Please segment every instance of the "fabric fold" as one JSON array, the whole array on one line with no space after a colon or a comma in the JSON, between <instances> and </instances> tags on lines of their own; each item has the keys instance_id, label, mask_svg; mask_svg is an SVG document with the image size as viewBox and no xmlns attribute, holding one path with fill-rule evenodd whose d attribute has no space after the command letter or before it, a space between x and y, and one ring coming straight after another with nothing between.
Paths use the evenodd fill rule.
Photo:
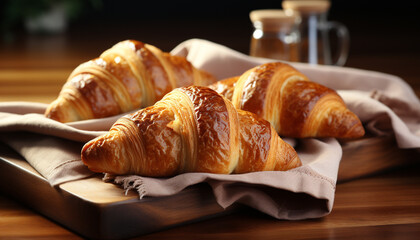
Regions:
<instances>
[{"instance_id":1,"label":"fabric fold","mask_svg":"<svg viewBox=\"0 0 420 240\"><path fill-rule=\"evenodd\" d=\"M202 173L186 173L167 179L152 178L133 175L129 176L108 176L106 181L112 181L122 186L128 190L134 189L138 191L140 198L149 197L160 197L174 195L189 187L205 182L211 186L215 197L218 204L225 209L235 204L239 203L259 210L275 218L293 220L322 217L328 214L332 210L336 183L333 179L329 179L315 172L310 166L307 165L302 167L284 172L277 172L273 171L265 172L256 172L244 174L235 174L229 175Z\"/></svg>"}]
</instances>

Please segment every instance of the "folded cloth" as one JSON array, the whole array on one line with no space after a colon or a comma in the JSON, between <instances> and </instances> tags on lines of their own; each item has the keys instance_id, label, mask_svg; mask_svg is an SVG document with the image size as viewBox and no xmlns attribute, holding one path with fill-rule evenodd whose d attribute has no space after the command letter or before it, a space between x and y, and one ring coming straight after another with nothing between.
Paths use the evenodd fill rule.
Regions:
<instances>
[{"instance_id":1,"label":"folded cloth","mask_svg":"<svg viewBox=\"0 0 420 240\"><path fill-rule=\"evenodd\" d=\"M105 176L106 180L120 184L127 190L136 189L141 197L150 197L167 196L178 193L189 186L202 182L208 183L212 188L217 202L223 207L228 207L235 203L241 203L252 207L279 219L300 219L321 217L331 212L333 205L338 170L342 154L342 148L335 138L303 139L296 141L296 149L303 163L302 167L283 172L261 172L227 175L200 173L186 173L170 178L152 178L137 176ZM0 136L2 140L24 156L32 166L54 185L69 181L87 177L91 174L80 162L80 149L84 142L105 133L116 119L122 116L64 124L42 117L46 105L23 103L1 103L0 108ZM337 90L351 110L357 114L368 129L375 134L394 134L399 148L420 148L420 102L410 87L401 79L395 76L371 71L331 66L318 66L299 63L289 63L305 74L312 80ZM239 75L250 68L274 60L250 57L218 44L199 39L191 39L180 44L170 53L185 56L195 66L213 73L219 79ZM52 148L56 153L46 154Z\"/></svg>"},{"instance_id":2,"label":"folded cloth","mask_svg":"<svg viewBox=\"0 0 420 240\"><path fill-rule=\"evenodd\" d=\"M54 186L69 181L76 180L88 177L94 174L81 162L80 155L80 151L84 143L107 132L110 127L121 115L108 118L82 121L65 124L43 117L47 104L26 102L2 102L0 105L0 140L8 145L23 156L28 162L33 167Z\"/></svg>"},{"instance_id":3,"label":"folded cloth","mask_svg":"<svg viewBox=\"0 0 420 240\"><path fill-rule=\"evenodd\" d=\"M322 217L332 211L338 167L342 153L339 143L333 138L327 139L304 139L300 145L298 154L304 166L284 172L277 171L255 172L244 174L233 174L229 175L202 173L186 173L170 178L152 178L133 175L129 176L105 176L106 180L115 182L122 185L127 190L136 189L139 193L141 198L145 196L159 197L175 194L189 186L202 182L210 183L219 206L226 208L235 203L239 203L247 205L276 218L293 220Z\"/></svg>"}]
</instances>

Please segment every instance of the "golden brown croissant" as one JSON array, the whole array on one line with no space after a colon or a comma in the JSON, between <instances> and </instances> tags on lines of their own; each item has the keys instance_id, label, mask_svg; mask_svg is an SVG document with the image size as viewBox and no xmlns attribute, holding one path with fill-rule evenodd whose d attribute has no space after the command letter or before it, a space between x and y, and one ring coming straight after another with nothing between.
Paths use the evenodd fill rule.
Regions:
<instances>
[{"instance_id":1,"label":"golden brown croissant","mask_svg":"<svg viewBox=\"0 0 420 240\"><path fill-rule=\"evenodd\" d=\"M254 113L270 122L281 136L302 138L307 137L325 137L348 138L355 138L363 136L365 132L363 127L358 117L346 107L344 102L337 92L320 84L311 81L303 74L288 64L277 62L272 62L258 66L247 71L240 76L224 80L211 85L210 87L227 97L231 96L230 100L236 108L246 110Z\"/></svg>"},{"instance_id":2,"label":"golden brown croissant","mask_svg":"<svg viewBox=\"0 0 420 240\"><path fill-rule=\"evenodd\" d=\"M208 73L197 69L183 57L177 56L164 52L153 46L132 40L127 40L118 43L111 48L101 54L99 58L94 59L80 65L70 74L57 99L50 104L45 113L46 116L61 122L66 122L111 116L152 105L173 89L177 87L193 85L207 85L217 80Z\"/></svg>"},{"instance_id":3,"label":"golden brown croissant","mask_svg":"<svg viewBox=\"0 0 420 240\"><path fill-rule=\"evenodd\" d=\"M174 89L154 105L125 116L119 119L112 127L108 133L90 141L83 147L81 155L84 163L91 171L118 174L138 174L144 176L165 177L187 172L203 172L227 174L269 170L286 170L301 166L301 162L295 150L279 137L269 122L258 117L254 114L234 108L231 102L210 88L195 86Z\"/></svg>"}]
</instances>

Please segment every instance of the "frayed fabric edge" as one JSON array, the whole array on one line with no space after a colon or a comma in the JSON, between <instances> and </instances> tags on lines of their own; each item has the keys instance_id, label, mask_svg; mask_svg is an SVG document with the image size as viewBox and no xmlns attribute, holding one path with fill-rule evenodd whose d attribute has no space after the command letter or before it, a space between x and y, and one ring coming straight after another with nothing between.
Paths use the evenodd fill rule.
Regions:
<instances>
[{"instance_id":1,"label":"frayed fabric edge","mask_svg":"<svg viewBox=\"0 0 420 240\"><path fill-rule=\"evenodd\" d=\"M105 173L104 178L103 176L103 181L108 182L112 182L121 186L122 186L125 191L125 195L127 195L130 190L135 190L138 192L140 200L141 199L148 194L146 190L145 185L143 178L137 175L116 176L111 174Z\"/></svg>"}]
</instances>

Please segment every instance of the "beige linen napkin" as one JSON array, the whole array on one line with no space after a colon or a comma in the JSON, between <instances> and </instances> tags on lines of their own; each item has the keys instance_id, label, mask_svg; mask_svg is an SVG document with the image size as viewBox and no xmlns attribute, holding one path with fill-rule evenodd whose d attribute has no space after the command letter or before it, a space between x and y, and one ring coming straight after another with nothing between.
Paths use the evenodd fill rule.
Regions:
<instances>
[{"instance_id":1,"label":"beige linen napkin","mask_svg":"<svg viewBox=\"0 0 420 240\"><path fill-rule=\"evenodd\" d=\"M47 179L52 186L60 184L69 181L85 178L94 174L81 162L80 155L80 151L84 143L95 137L105 133L110 127L121 115L97 120L90 120L64 124L58 122L44 117L43 114L47 106L47 104L26 102L2 102L0 105L0 140L8 145L21 155L43 176Z\"/></svg>"},{"instance_id":2,"label":"beige linen napkin","mask_svg":"<svg viewBox=\"0 0 420 240\"><path fill-rule=\"evenodd\" d=\"M136 176L107 176L107 179L122 185L127 190L136 189L142 197L150 197L169 196L197 183L206 182L212 187L217 202L223 207L228 207L236 202L250 206L279 219L300 219L321 217L332 211L338 169L342 154L341 147L336 139L328 138L326 139L309 139L297 140L294 145L303 163L302 167L285 172L261 172L232 175L225 175L198 173L188 173L169 178L151 178ZM315 66L297 63L290 63L315 81L337 90L351 109L357 114L370 130L377 134L395 134L398 146L402 148L420 148L419 100L405 82L394 76L370 71L330 66ZM15 148L40 172L47 178L51 175L51 169L60 169L60 162L77 163L80 170L80 146L87 140L104 133L119 116L105 119L99 119L67 124L62 124L44 118L41 114L46 106L29 106L24 103L14 103L15 107L9 107L10 103L5 103L0 106L0 134L4 142L12 146L18 144ZM273 60L250 57L209 41L198 39L194 39L181 43L171 53L185 56L197 67L209 71L220 79L240 74L252 67ZM27 141L21 141L22 137L8 138L17 132L21 134L35 134L47 138L51 135L55 140L43 144L53 147L56 151L71 152L68 156L56 161L53 167L49 167L44 153L34 158L40 146L28 138ZM78 170L72 171L72 179L66 178L66 168L72 168L72 164L61 164L64 166L63 171L50 181L52 185L89 176L90 172L80 174ZM71 141L75 146L73 150L61 144L55 144L57 139L64 142Z\"/></svg>"},{"instance_id":3,"label":"beige linen napkin","mask_svg":"<svg viewBox=\"0 0 420 240\"><path fill-rule=\"evenodd\" d=\"M126 190L135 189L139 192L141 198L145 196L159 197L175 194L189 186L202 182L207 182L212 187L217 203L225 209L235 203L241 203L254 208L276 218L293 220L322 217L330 212L333 206L338 167L341 156L341 147L335 139L329 138L320 140L312 139L301 140L298 149L298 153L303 163L302 167L283 172L277 171L256 172L244 174L233 174L229 175L200 173L189 173L181 174L172 178L154 178L135 176L106 176L107 180L113 181L124 186Z\"/></svg>"}]
</instances>

